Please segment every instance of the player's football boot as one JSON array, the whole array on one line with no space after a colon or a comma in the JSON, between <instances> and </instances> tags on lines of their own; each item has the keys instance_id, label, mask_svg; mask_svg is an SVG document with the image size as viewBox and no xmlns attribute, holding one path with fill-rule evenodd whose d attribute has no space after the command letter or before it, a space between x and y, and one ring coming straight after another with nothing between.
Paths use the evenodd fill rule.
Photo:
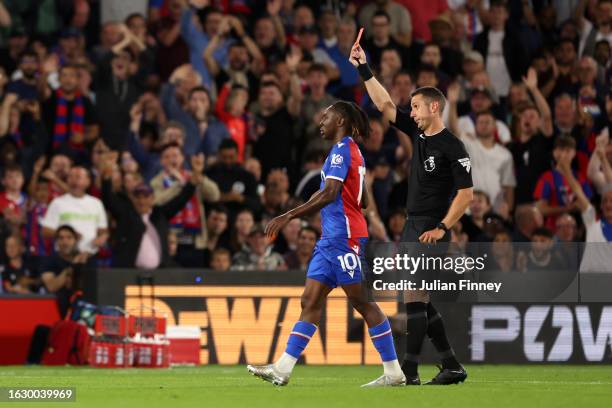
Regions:
<instances>
[{"instance_id":1,"label":"player's football boot","mask_svg":"<svg viewBox=\"0 0 612 408\"><path fill-rule=\"evenodd\" d=\"M377 387L398 386L406 386L406 378L403 374L397 377L392 377L388 375L384 374L376 379L372 381L361 386L363 388Z\"/></svg>"},{"instance_id":2,"label":"player's football boot","mask_svg":"<svg viewBox=\"0 0 612 408\"><path fill-rule=\"evenodd\" d=\"M288 384L290 378L289 374L283 374L276 370L274 364L269 364L260 366L252 365L248 365L247 369L251 374L275 385L279 386L283 386Z\"/></svg>"},{"instance_id":3,"label":"player's football boot","mask_svg":"<svg viewBox=\"0 0 612 408\"><path fill-rule=\"evenodd\" d=\"M462 365L459 369L443 369L442 367L438 367L440 371L433 379L424 385L443 385L456 384L464 382L467 377L467 372Z\"/></svg>"}]
</instances>

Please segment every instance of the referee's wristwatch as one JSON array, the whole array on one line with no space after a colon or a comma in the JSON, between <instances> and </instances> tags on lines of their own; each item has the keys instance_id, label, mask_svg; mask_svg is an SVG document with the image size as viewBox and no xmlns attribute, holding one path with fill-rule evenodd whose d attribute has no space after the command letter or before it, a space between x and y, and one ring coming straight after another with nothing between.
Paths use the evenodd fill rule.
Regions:
<instances>
[{"instance_id":1,"label":"referee's wristwatch","mask_svg":"<svg viewBox=\"0 0 612 408\"><path fill-rule=\"evenodd\" d=\"M446 225L442 222L441 222L437 224L437 228L442 230L446 233L448 233L448 229Z\"/></svg>"}]
</instances>

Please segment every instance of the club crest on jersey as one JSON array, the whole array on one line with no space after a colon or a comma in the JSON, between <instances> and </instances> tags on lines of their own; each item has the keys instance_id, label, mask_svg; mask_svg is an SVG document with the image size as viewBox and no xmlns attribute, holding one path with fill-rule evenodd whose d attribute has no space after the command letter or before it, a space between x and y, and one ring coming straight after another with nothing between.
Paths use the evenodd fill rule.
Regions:
<instances>
[{"instance_id":1,"label":"club crest on jersey","mask_svg":"<svg viewBox=\"0 0 612 408\"><path fill-rule=\"evenodd\" d=\"M341 166L343 162L343 158L341 154L332 154L331 159L331 167L341 167Z\"/></svg>"},{"instance_id":2,"label":"club crest on jersey","mask_svg":"<svg viewBox=\"0 0 612 408\"><path fill-rule=\"evenodd\" d=\"M458 162L467 170L465 171L469 173L471 168L471 162L470 158L461 158L463 159L458 159Z\"/></svg>"},{"instance_id":3,"label":"club crest on jersey","mask_svg":"<svg viewBox=\"0 0 612 408\"><path fill-rule=\"evenodd\" d=\"M426 171L430 172L434 170L435 168L435 163L434 156L429 156L429 158L428 159L424 161L424 167Z\"/></svg>"}]
</instances>

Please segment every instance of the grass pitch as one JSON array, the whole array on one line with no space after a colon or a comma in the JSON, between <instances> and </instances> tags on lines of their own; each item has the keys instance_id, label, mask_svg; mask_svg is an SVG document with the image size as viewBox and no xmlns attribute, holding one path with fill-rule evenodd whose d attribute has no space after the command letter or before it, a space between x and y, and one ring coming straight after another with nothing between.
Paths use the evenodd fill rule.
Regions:
<instances>
[{"instance_id":1,"label":"grass pitch","mask_svg":"<svg viewBox=\"0 0 612 408\"><path fill-rule=\"evenodd\" d=\"M360 389L359 385L373 379L382 373L379 366L297 366L290 384L285 387L275 387L248 374L245 366L210 366L163 369L100 369L65 367L0 367L0 387L76 387L77 402L69 403L17 403L17 407L98 407L109 408L120 407L141 408L161 407L168 408L191 407L240 407L253 408L292 407L324 408L347 407L351 408L364 407L435 407L470 408L481 407L508 408L545 407L612 407L612 366L504 366L479 365L466 367L470 376L464 384L449 386L429 386L376 389ZM420 370L421 380L429 380L438 370L432 366L422 366Z\"/></svg>"}]
</instances>

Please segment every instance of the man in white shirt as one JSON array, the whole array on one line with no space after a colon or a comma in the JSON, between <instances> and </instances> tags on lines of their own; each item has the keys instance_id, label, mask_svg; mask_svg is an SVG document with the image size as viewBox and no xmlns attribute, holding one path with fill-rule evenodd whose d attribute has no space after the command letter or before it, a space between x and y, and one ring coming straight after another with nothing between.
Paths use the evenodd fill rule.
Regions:
<instances>
[{"instance_id":1,"label":"man in white shirt","mask_svg":"<svg viewBox=\"0 0 612 408\"><path fill-rule=\"evenodd\" d=\"M99 248L105 244L108 238L108 229L106 212L100 200L85 193L91 182L91 176L84 167L76 166L70 169L68 180L69 192L52 200L45 216L41 222L43 229L43 236L51 238L59 227L63 225L70 225L80 236L79 251L91 255L97 253Z\"/></svg>"},{"instance_id":2,"label":"man in white shirt","mask_svg":"<svg viewBox=\"0 0 612 408\"><path fill-rule=\"evenodd\" d=\"M495 141L495 118L491 112L480 112L476 117L475 136L468 133L458 133L467 150L471 159L472 174L474 189L486 192L495 210L505 212L512 209L514 200L514 189L516 185L512 155L508 149Z\"/></svg>"},{"instance_id":3,"label":"man in white shirt","mask_svg":"<svg viewBox=\"0 0 612 408\"><path fill-rule=\"evenodd\" d=\"M564 155L559 161L559 169L567 181L571 189L576 196L576 206L580 210L587 234L586 239L586 244L580 267L580 272L612 272L612 184L608 184L602 192L601 209L602 214L598 221L595 209L584 193L580 184L574 175L571 169L571 160L570 156Z\"/></svg>"},{"instance_id":4,"label":"man in white shirt","mask_svg":"<svg viewBox=\"0 0 612 408\"><path fill-rule=\"evenodd\" d=\"M528 67L529 59L527 49L521 38L521 34L512 23L507 24L509 17L508 2L504 0L491 0L489 11L489 25L474 39L474 49L484 57L486 70L490 77L492 86L497 96L504 98L508 96L510 85L514 82L519 81Z\"/></svg>"}]
</instances>

